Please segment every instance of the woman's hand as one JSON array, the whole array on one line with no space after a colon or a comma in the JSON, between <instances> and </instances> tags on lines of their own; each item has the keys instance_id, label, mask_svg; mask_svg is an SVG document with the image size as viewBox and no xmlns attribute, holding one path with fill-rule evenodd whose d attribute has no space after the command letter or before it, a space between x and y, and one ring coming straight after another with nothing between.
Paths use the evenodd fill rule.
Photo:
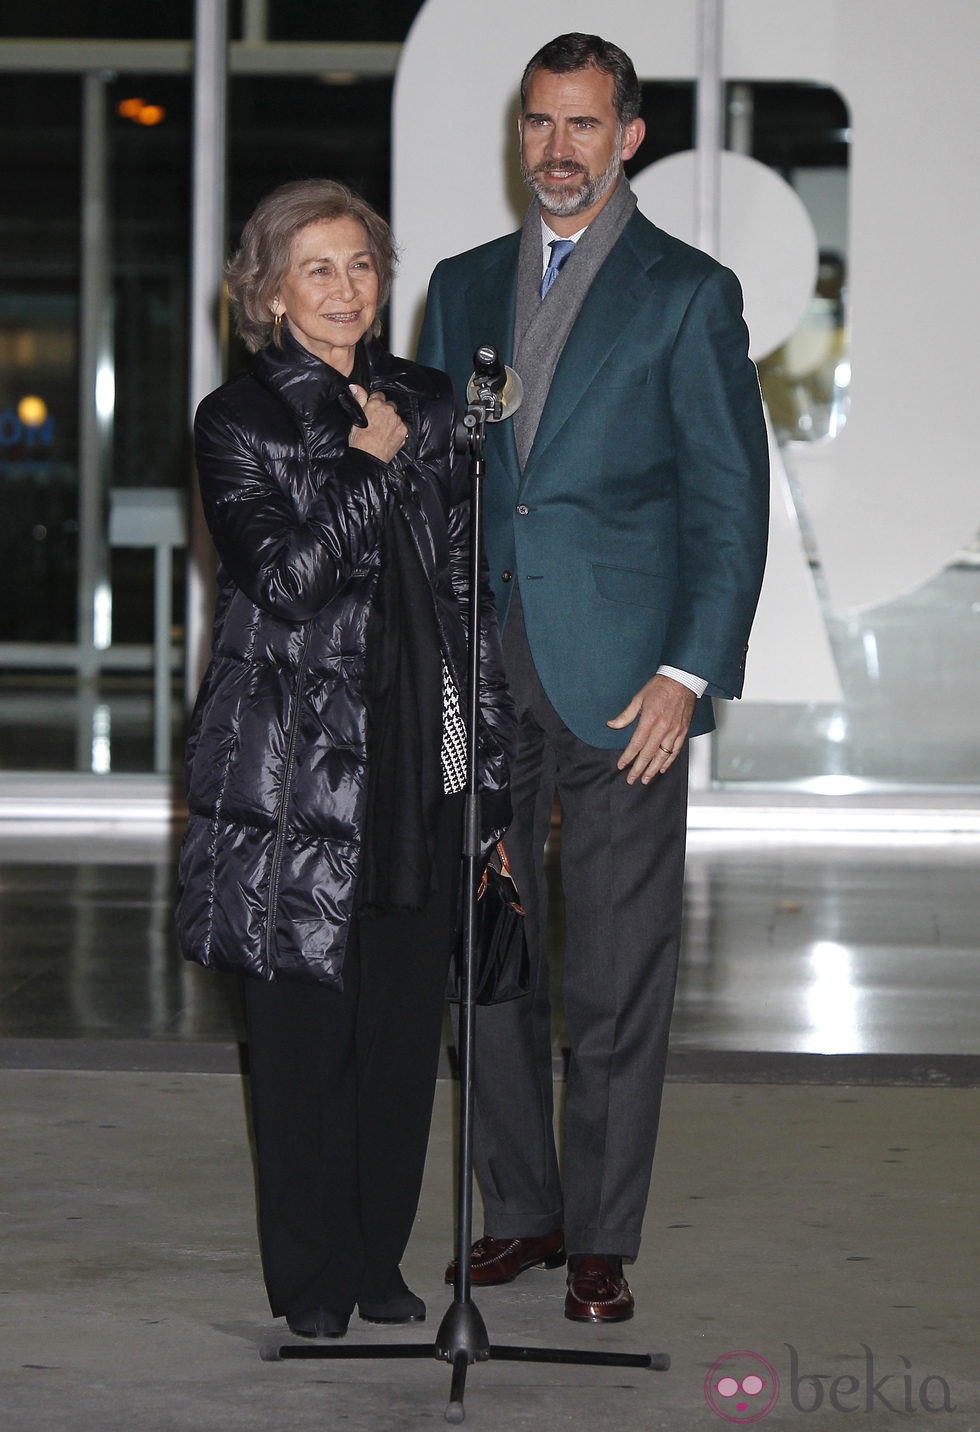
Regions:
<instances>
[{"instance_id":1,"label":"woman's hand","mask_svg":"<svg viewBox=\"0 0 980 1432\"><path fill-rule=\"evenodd\" d=\"M351 447L366 451L384 463L389 463L401 449L406 440L408 432L395 407L379 393L368 395L363 388L351 383L350 390L362 408L367 421L367 428L353 427L350 434L349 443Z\"/></svg>"}]
</instances>

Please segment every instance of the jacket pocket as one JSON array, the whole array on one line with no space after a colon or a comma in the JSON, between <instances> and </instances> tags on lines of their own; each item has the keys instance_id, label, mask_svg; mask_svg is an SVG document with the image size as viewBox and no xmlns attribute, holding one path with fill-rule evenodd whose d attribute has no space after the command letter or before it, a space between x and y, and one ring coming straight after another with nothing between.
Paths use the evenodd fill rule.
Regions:
<instances>
[{"instance_id":1,"label":"jacket pocket","mask_svg":"<svg viewBox=\"0 0 980 1432\"><path fill-rule=\"evenodd\" d=\"M669 609L673 601L674 584L667 578L650 572L595 562L591 565L597 594L610 600L662 610Z\"/></svg>"}]
</instances>

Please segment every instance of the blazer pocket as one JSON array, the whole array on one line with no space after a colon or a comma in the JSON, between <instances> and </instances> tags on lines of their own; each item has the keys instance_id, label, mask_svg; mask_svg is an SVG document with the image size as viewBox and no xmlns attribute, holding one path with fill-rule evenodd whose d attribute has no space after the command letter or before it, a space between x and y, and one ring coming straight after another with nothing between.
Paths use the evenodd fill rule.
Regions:
<instances>
[{"instance_id":1,"label":"blazer pocket","mask_svg":"<svg viewBox=\"0 0 980 1432\"><path fill-rule=\"evenodd\" d=\"M648 389L654 380L654 370L651 365L631 368L602 369L592 381L591 387L597 391L633 389L640 391Z\"/></svg>"},{"instance_id":2,"label":"blazer pocket","mask_svg":"<svg viewBox=\"0 0 980 1432\"><path fill-rule=\"evenodd\" d=\"M612 600L667 611L673 603L674 583L664 577L645 571L594 562L592 568L595 585L599 595Z\"/></svg>"}]
</instances>

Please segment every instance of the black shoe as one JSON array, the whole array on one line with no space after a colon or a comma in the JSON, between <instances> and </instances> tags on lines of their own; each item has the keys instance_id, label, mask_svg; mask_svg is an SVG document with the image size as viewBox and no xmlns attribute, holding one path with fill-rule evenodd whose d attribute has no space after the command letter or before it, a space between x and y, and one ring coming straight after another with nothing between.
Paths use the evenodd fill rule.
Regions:
<instances>
[{"instance_id":1,"label":"black shoe","mask_svg":"<svg viewBox=\"0 0 980 1432\"><path fill-rule=\"evenodd\" d=\"M348 1331L349 1315L340 1314L329 1309L319 1308L312 1310L286 1315L287 1326L292 1333L298 1336L308 1338L342 1338Z\"/></svg>"},{"instance_id":2,"label":"black shoe","mask_svg":"<svg viewBox=\"0 0 980 1432\"><path fill-rule=\"evenodd\" d=\"M425 1321L426 1307L423 1301L408 1289L398 1268L391 1276L380 1280L368 1280L358 1303L359 1316L366 1321L381 1324L399 1324Z\"/></svg>"},{"instance_id":3,"label":"black shoe","mask_svg":"<svg viewBox=\"0 0 980 1432\"><path fill-rule=\"evenodd\" d=\"M379 1302L363 1299L358 1302L358 1310L361 1318L366 1321L379 1324L397 1324L426 1321L426 1306L422 1299L406 1289L406 1291L384 1301Z\"/></svg>"}]
</instances>

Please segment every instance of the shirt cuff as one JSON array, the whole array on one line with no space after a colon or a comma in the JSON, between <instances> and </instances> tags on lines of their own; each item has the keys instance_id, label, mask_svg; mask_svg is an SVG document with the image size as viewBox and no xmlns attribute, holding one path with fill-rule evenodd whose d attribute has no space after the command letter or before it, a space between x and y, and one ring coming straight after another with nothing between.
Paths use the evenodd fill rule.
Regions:
<instances>
[{"instance_id":1,"label":"shirt cuff","mask_svg":"<svg viewBox=\"0 0 980 1432\"><path fill-rule=\"evenodd\" d=\"M698 697L703 696L707 688L708 681L692 674L668 665L660 665L657 670L657 674L663 674L682 684L692 691Z\"/></svg>"}]
</instances>

